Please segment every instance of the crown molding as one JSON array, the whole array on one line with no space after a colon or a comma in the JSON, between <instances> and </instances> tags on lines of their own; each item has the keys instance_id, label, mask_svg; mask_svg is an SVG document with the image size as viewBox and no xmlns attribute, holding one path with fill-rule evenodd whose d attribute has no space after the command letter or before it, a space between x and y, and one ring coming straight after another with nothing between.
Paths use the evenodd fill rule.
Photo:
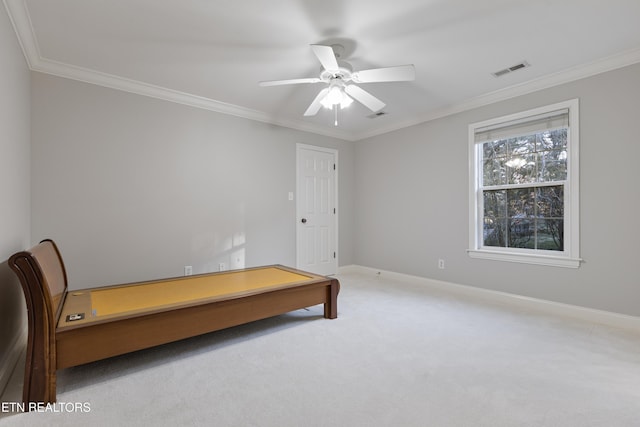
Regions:
<instances>
[{"instance_id":1,"label":"crown molding","mask_svg":"<svg viewBox=\"0 0 640 427\"><path fill-rule=\"evenodd\" d=\"M167 88L98 71L46 59L39 58L37 61L33 61L32 70L61 77L114 89L207 110L289 128L345 140L352 140L352 135L339 129L330 129L305 122L286 120L275 118L264 112L214 100L209 98Z\"/></svg>"},{"instance_id":2,"label":"crown molding","mask_svg":"<svg viewBox=\"0 0 640 427\"><path fill-rule=\"evenodd\" d=\"M424 115L416 117L384 127L354 135L356 140L362 140L437 119L495 103L574 81L635 64L640 62L640 47L619 53L587 64L574 67L519 84L515 85L469 99L456 104L432 111Z\"/></svg>"},{"instance_id":3,"label":"crown molding","mask_svg":"<svg viewBox=\"0 0 640 427\"><path fill-rule=\"evenodd\" d=\"M630 50L595 61L586 65L578 66L536 79L479 96L386 126L359 133L321 126L298 120L290 120L274 117L264 112L218 101L208 98L151 84L43 58L40 51L25 0L2 0L5 6L28 65L31 70L97 85L225 114L321 135L348 141L359 141L454 114L491 104L620 68L640 62L640 48Z\"/></svg>"},{"instance_id":4,"label":"crown molding","mask_svg":"<svg viewBox=\"0 0 640 427\"><path fill-rule=\"evenodd\" d=\"M344 140L353 141L353 134L340 129L333 129L301 121L276 118L264 112L235 105L188 93L114 75L90 69L43 58L40 52L28 9L25 0L3 0L4 4L30 70L83 82L168 101L207 110L289 128Z\"/></svg>"},{"instance_id":5,"label":"crown molding","mask_svg":"<svg viewBox=\"0 0 640 427\"><path fill-rule=\"evenodd\" d=\"M26 4L24 0L3 0L8 16L16 34L29 68L32 69L34 62L37 62L41 56L39 50L29 13Z\"/></svg>"}]
</instances>

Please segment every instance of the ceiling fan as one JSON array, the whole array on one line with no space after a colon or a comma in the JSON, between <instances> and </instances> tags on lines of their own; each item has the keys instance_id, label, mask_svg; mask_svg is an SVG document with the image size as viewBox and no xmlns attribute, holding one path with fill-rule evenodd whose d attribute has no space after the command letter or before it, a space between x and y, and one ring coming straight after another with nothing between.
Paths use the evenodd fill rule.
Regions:
<instances>
[{"instance_id":1,"label":"ceiling fan","mask_svg":"<svg viewBox=\"0 0 640 427\"><path fill-rule=\"evenodd\" d=\"M415 80L415 70L413 65L406 65L355 71L349 63L338 60L344 48L340 45L327 46L314 44L311 48L323 67L319 77L291 79L259 82L259 86L270 86L313 83L324 83L328 85L321 90L306 110L303 116L315 116L322 106L335 111L335 123L337 127L337 115L338 107L346 109L355 99L373 112L377 112L384 108L386 104L368 92L353 83L364 83L410 81Z\"/></svg>"}]
</instances>

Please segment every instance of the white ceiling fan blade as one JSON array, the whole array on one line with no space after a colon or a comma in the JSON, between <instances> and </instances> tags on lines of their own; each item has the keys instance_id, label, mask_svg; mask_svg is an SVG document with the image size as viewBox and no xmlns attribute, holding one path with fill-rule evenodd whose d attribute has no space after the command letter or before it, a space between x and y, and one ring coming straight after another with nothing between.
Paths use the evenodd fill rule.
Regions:
<instances>
[{"instance_id":1,"label":"white ceiling fan blade","mask_svg":"<svg viewBox=\"0 0 640 427\"><path fill-rule=\"evenodd\" d=\"M385 107L386 104L368 92L355 85L349 85L344 87L345 92L359 102L374 112L378 111Z\"/></svg>"},{"instance_id":2,"label":"white ceiling fan blade","mask_svg":"<svg viewBox=\"0 0 640 427\"><path fill-rule=\"evenodd\" d=\"M333 72L340 70L332 47L323 45L311 45L313 51L316 56L326 71Z\"/></svg>"},{"instance_id":3,"label":"white ceiling fan blade","mask_svg":"<svg viewBox=\"0 0 640 427\"><path fill-rule=\"evenodd\" d=\"M398 66L365 70L352 73L352 81L359 83L385 82L404 81L410 81L415 80L415 67L412 65L401 65L403 66Z\"/></svg>"},{"instance_id":4,"label":"white ceiling fan blade","mask_svg":"<svg viewBox=\"0 0 640 427\"><path fill-rule=\"evenodd\" d=\"M259 85L265 87L269 86L286 85L293 84L316 83L323 81L318 78L301 78L299 79L278 80L270 81L263 81L259 82Z\"/></svg>"},{"instance_id":5,"label":"white ceiling fan blade","mask_svg":"<svg viewBox=\"0 0 640 427\"><path fill-rule=\"evenodd\" d=\"M305 112L303 116L312 116L317 114L319 110L322 106L321 102L322 100L326 95L329 91L329 88L324 88L326 89L321 90Z\"/></svg>"}]
</instances>

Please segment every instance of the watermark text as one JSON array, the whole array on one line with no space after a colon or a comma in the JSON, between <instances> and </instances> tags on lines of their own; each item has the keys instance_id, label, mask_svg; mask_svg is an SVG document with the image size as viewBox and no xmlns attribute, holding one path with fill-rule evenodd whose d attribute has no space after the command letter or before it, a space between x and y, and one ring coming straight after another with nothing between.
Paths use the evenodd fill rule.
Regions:
<instances>
[{"instance_id":1,"label":"watermark text","mask_svg":"<svg viewBox=\"0 0 640 427\"><path fill-rule=\"evenodd\" d=\"M30 402L26 403L20 402L0 402L0 413L36 412L61 413L87 413L91 411L91 406L89 402L57 402L53 403L35 402Z\"/></svg>"}]
</instances>

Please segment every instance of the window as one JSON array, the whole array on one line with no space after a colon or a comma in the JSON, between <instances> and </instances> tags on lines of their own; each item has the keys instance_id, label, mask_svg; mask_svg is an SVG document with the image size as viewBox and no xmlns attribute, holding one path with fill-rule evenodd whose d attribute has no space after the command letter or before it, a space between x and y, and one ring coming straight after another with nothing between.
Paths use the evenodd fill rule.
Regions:
<instances>
[{"instance_id":1,"label":"window","mask_svg":"<svg viewBox=\"0 0 640 427\"><path fill-rule=\"evenodd\" d=\"M469 253L471 257L567 267L579 267L578 164L578 99L469 125L470 204Z\"/></svg>"}]
</instances>

